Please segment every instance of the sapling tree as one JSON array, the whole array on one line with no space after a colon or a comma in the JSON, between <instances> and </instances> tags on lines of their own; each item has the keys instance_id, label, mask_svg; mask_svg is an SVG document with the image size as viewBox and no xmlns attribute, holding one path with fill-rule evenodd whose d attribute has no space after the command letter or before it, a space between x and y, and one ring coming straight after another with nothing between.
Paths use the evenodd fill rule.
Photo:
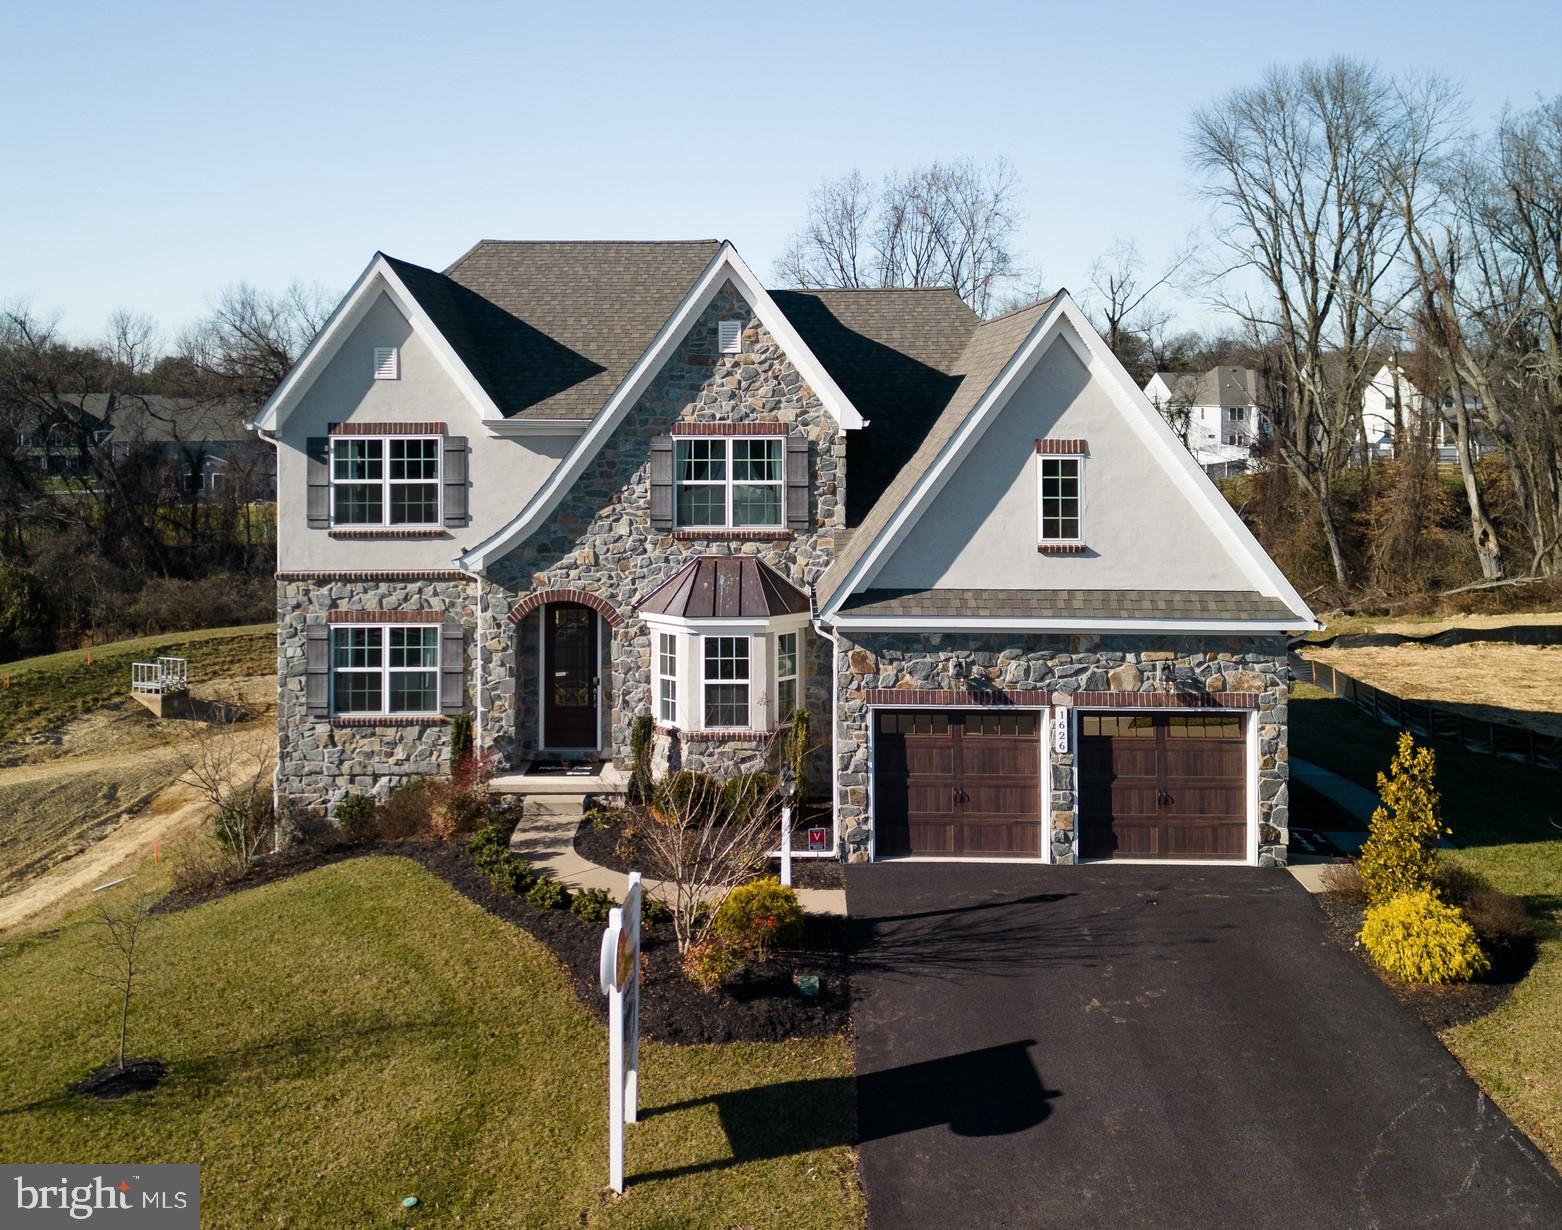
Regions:
<instances>
[{"instance_id":1,"label":"sapling tree","mask_svg":"<svg viewBox=\"0 0 1562 1230\"><path fill-rule=\"evenodd\" d=\"M100 902L94 915L94 953L87 971L89 977L112 988L117 996L119 1009L117 1063L119 1071L125 1070L129 1010L144 958L144 939L154 895L142 893Z\"/></svg>"}]
</instances>

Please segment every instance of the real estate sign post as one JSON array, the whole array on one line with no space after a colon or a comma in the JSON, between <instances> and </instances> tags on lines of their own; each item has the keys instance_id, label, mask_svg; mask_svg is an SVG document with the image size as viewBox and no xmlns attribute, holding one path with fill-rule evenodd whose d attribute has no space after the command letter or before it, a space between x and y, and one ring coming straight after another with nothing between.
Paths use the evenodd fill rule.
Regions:
<instances>
[{"instance_id":1,"label":"real estate sign post","mask_svg":"<svg viewBox=\"0 0 1562 1230\"><path fill-rule=\"evenodd\" d=\"M641 873L631 872L623 906L611 910L601 949L600 976L602 991L609 996L610 1072L610 1187L620 1194L624 1189L624 1124L636 1121L638 1098L638 1015L640 984Z\"/></svg>"}]
</instances>

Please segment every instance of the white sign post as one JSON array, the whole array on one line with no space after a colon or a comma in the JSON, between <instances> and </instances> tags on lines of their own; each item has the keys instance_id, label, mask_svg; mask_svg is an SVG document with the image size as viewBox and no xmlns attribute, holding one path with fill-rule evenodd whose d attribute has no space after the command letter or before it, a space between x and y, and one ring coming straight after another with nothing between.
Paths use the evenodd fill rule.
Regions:
<instances>
[{"instance_id":1,"label":"white sign post","mask_svg":"<svg viewBox=\"0 0 1562 1230\"><path fill-rule=\"evenodd\" d=\"M636 1122L638 1099L638 1014L640 990L641 873L631 872L623 906L611 910L602 945L600 959L600 985L609 998L610 1073L610 1185L617 1194L624 1191L624 1124Z\"/></svg>"}]
</instances>

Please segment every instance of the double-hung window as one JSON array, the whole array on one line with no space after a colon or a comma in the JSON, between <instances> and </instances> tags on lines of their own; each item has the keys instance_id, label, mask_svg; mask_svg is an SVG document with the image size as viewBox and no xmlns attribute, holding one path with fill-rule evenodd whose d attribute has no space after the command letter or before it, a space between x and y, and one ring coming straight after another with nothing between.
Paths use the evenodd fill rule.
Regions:
<instances>
[{"instance_id":1,"label":"double-hung window","mask_svg":"<svg viewBox=\"0 0 1562 1230\"><path fill-rule=\"evenodd\" d=\"M703 724L706 729L748 729L750 725L750 638L746 636L708 636L702 638L704 671Z\"/></svg>"},{"instance_id":2,"label":"double-hung window","mask_svg":"<svg viewBox=\"0 0 1562 1230\"><path fill-rule=\"evenodd\" d=\"M657 663L657 716L660 721L669 724L677 724L677 670L678 666L677 637L669 633L659 633L657 637L658 644Z\"/></svg>"},{"instance_id":3,"label":"double-hung window","mask_svg":"<svg viewBox=\"0 0 1562 1230\"><path fill-rule=\"evenodd\" d=\"M1082 496L1083 458L1079 456L1040 455L1038 459L1039 469L1039 530L1041 543L1079 543L1082 539Z\"/></svg>"},{"instance_id":4,"label":"double-hung window","mask_svg":"<svg viewBox=\"0 0 1562 1230\"><path fill-rule=\"evenodd\" d=\"M386 626L347 625L331 628L332 711L337 714L426 714L438 712L440 629L438 625L392 625Z\"/></svg>"},{"instance_id":5,"label":"double-hung window","mask_svg":"<svg viewBox=\"0 0 1562 1230\"><path fill-rule=\"evenodd\" d=\"M775 682L775 692L777 700L777 723L785 723L798 705L798 653L799 633L794 631L777 634L775 639L776 653Z\"/></svg>"},{"instance_id":6,"label":"double-hung window","mask_svg":"<svg viewBox=\"0 0 1562 1230\"><path fill-rule=\"evenodd\" d=\"M700 437L675 440L674 475L676 494L676 520L678 527L779 528L783 523L783 439L779 437L742 438Z\"/></svg>"},{"instance_id":7,"label":"double-hung window","mask_svg":"<svg viewBox=\"0 0 1562 1230\"><path fill-rule=\"evenodd\" d=\"M440 522L440 439L436 437L393 436L389 437L335 436L331 441L332 523L338 525L433 526Z\"/></svg>"}]
</instances>

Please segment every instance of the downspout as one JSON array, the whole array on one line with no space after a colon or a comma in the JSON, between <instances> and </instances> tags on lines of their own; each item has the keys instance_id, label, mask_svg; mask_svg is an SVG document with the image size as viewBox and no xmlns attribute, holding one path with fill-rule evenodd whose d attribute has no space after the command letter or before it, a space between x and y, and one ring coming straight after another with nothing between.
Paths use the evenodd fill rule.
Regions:
<instances>
[{"instance_id":1,"label":"downspout","mask_svg":"<svg viewBox=\"0 0 1562 1230\"><path fill-rule=\"evenodd\" d=\"M832 644L831 665L831 700L829 750L832 802L832 823L833 835L838 857L843 857L842 839L839 810L840 787L836 735L839 707L839 662L840 646L837 636L828 630L818 613L815 588L812 584L809 588L810 621L816 632Z\"/></svg>"},{"instance_id":2,"label":"downspout","mask_svg":"<svg viewBox=\"0 0 1562 1230\"><path fill-rule=\"evenodd\" d=\"M281 805L280 782L281 735L282 709L279 702L278 711L278 757L271 776L273 817L280 818ZM268 433L253 422L250 427L264 441L271 445L280 454L280 440L276 435ZM281 854L282 846L281 825L273 822L273 854ZM277 550L280 551L281 536L279 532L276 536ZM274 473L280 470L280 460L278 455L277 463L274 467ZM280 559L274 572L279 570ZM274 513L274 526L277 519Z\"/></svg>"}]
</instances>

